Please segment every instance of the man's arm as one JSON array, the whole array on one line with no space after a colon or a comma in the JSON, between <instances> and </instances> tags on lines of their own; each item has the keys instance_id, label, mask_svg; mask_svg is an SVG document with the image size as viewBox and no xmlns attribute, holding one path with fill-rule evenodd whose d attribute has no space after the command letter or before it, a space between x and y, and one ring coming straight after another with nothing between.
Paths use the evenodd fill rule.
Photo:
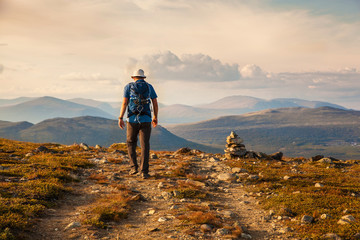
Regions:
<instances>
[{"instance_id":1,"label":"man's arm","mask_svg":"<svg viewBox=\"0 0 360 240\"><path fill-rule=\"evenodd\" d=\"M157 98L153 98L155 99L152 99L153 109L154 117L153 115L152 123L153 127L156 127L158 123L158 105Z\"/></svg>"},{"instance_id":2,"label":"man's arm","mask_svg":"<svg viewBox=\"0 0 360 240\"><path fill-rule=\"evenodd\" d=\"M126 108L128 104L128 98L125 98L124 96L122 105L121 107L119 119L118 124L121 129L124 129L125 125L123 118L126 110Z\"/></svg>"}]
</instances>

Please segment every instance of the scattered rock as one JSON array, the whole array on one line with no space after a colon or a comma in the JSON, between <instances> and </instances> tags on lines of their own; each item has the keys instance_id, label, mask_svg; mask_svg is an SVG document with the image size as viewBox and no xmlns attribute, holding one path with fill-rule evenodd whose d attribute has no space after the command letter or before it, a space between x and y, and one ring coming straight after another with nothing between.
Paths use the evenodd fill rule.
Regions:
<instances>
[{"instance_id":1,"label":"scattered rock","mask_svg":"<svg viewBox=\"0 0 360 240\"><path fill-rule=\"evenodd\" d=\"M155 214L156 210L154 209L150 209L148 213L150 215L151 215Z\"/></svg>"},{"instance_id":2,"label":"scattered rock","mask_svg":"<svg viewBox=\"0 0 360 240\"><path fill-rule=\"evenodd\" d=\"M217 228L216 235L222 236L225 235L230 234L230 230L229 230L225 228L219 228L218 230Z\"/></svg>"},{"instance_id":3,"label":"scattered rock","mask_svg":"<svg viewBox=\"0 0 360 240\"><path fill-rule=\"evenodd\" d=\"M81 227L81 223L79 222L73 222L69 224L65 227L64 231L68 230L69 229L80 227Z\"/></svg>"},{"instance_id":4,"label":"scattered rock","mask_svg":"<svg viewBox=\"0 0 360 240\"><path fill-rule=\"evenodd\" d=\"M241 233L241 238L244 239L252 239L252 236L249 234L245 233Z\"/></svg>"},{"instance_id":5,"label":"scattered rock","mask_svg":"<svg viewBox=\"0 0 360 240\"><path fill-rule=\"evenodd\" d=\"M281 216L294 217L296 216L296 212L295 214L290 208L283 207L281 208L280 209L280 210L278 214L279 215Z\"/></svg>"},{"instance_id":6,"label":"scattered rock","mask_svg":"<svg viewBox=\"0 0 360 240\"><path fill-rule=\"evenodd\" d=\"M201 231L206 232L211 232L212 230L212 226L208 224L202 224L200 227Z\"/></svg>"},{"instance_id":7,"label":"scattered rock","mask_svg":"<svg viewBox=\"0 0 360 240\"><path fill-rule=\"evenodd\" d=\"M158 156L154 153L153 153L150 155L151 159L158 159Z\"/></svg>"},{"instance_id":8,"label":"scattered rock","mask_svg":"<svg viewBox=\"0 0 360 240\"><path fill-rule=\"evenodd\" d=\"M219 162L220 160L220 159L216 157L213 157L209 158L209 161L212 162Z\"/></svg>"},{"instance_id":9,"label":"scattered rock","mask_svg":"<svg viewBox=\"0 0 360 240\"><path fill-rule=\"evenodd\" d=\"M272 158L272 159L281 161L283 156L283 153L281 152L278 152L268 155L268 157Z\"/></svg>"},{"instance_id":10,"label":"scattered rock","mask_svg":"<svg viewBox=\"0 0 360 240\"><path fill-rule=\"evenodd\" d=\"M191 149L187 147L183 147L185 148L181 148L176 151L175 151L173 155L182 154L190 153L191 151Z\"/></svg>"},{"instance_id":11,"label":"scattered rock","mask_svg":"<svg viewBox=\"0 0 360 240\"><path fill-rule=\"evenodd\" d=\"M225 181L230 181L235 179L235 176L233 174L227 173L223 173L221 174L220 174L216 177L220 180Z\"/></svg>"},{"instance_id":12,"label":"scattered rock","mask_svg":"<svg viewBox=\"0 0 360 240\"><path fill-rule=\"evenodd\" d=\"M330 219L333 217L331 215L327 214L322 214L320 217L320 218L325 220L326 219Z\"/></svg>"},{"instance_id":13,"label":"scattered rock","mask_svg":"<svg viewBox=\"0 0 360 240\"><path fill-rule=\"evenodd\" d=\"M185 182L198 187L204 187L207 185L203 182L197 181L189 179L188 178Z\"/></svg>"},{"instance_id":14,"label":"scattered rock","mask_svg":"<svg viewBox=\"0 0 360 240\"><path fill-rule=\"evenodd\" d=\"M169 192L162 192L161 194L164 199L167 200L171 199L172 198L172 194Z\"/></svg>"},{"instance_id":15,"label":"scattered rock","mask_svg":"<svg viewBox=\"0 0 360 240\"><path fill-rule=\"evenodd\" d=\"M159 189L164 187L164 186L163 182L159 182L159 185L158 183L157 188L159 188Z\"/></svg>"},{"instance_id":16,"label":"scattered rock","mask_svg":"<svg viewBox=\"0 0 360 240\"><path fill-rule=\"evenodd\" d=\"M248 179L255 180L259 179L259 176L257 175L250 175L249 174Z\"/></svg>"},{"instance_id":17,"label":"scattered rock","mask_svg":"<svg viewBox=\"0 0 360 240\"><path fill-rule=\"evenodd\" d=\"M232 173L246 173L249 172L245 169L240 168L236 167L234 168L232 168Z\"/></svg>"},{"instance_id":18,"label":"scattered rock","mask_svg":"<svg viewBox=\"0 0 360 240\"><path fill-rule=\"evenodd\" d=\"M318 161L323 158L325 157L322 155L317 155L315 156L310 158L311 161Z\"/></svg>"},{"instance_id":19,"label":"scattered rock","mask_svg":"<svg viewBox=\"0 0 360 240\"><path fill-rule=\"evenodd\" d=\"M101 146L97 144L95 147L95 149L102 149L102 146Z\"/></svg>"},{"instance_id":20,"label":"scattered rock","mask_svg":"<svg viewBox=\"0 0 360 240\"><path fill-rule=\"evenodd\" d=\"M164 222L169 220L165 217L160 217L158 220L158 222Z\"/></svg>"},{"instance_id":21,"label":"scattered rock","mask_svg":"<svg viewBox=\"0 0 360 240\"><path fill-rule=\"evenodd\" d=\"M357 221L355 219L352 215L346 215L342 217L341 218L337 223L343 225L349 224Z\"/></svg>"},{"instance_id":22,"label":"scattered rock","mask_svg":"<svg viewBox=\"0 0 360 240\"><path fill-rule=\"evenodd\" d=\"M327 240L341 240L341 236L340 238L337 234L333 233L328 233L324 235L320 238L322 239Z\"/></svg>"},{"instance_id":23,"label":"scattered rock","mask_svg":"<svg viewBox=\"0 0 360 240\"><path fill-rule=\"evenodd\" d=\"M294 230L292 228L288 227L283 227L285 228L281 228L279 231L279 233L285 234L286 233L292 232Z\"/></svg>"},{"instance_id":24,"label":"scattered rock","mask_svg":"<svg viewBox=\"0 0 360 240\"><path fill-rule=\"evenodd\" d=\"M324 187L324 185L320 183L316 183L315 186L315 187L320 188Z\"/></svg>"},{"instance_id":25,"label":"scattered rock","mask_svg":"<svg viewBox=\"0 0 360 240\"><path fill-rule=\"evenodd\" d=\"M235 218L236 216L236 214L234 212L230 211L224 211L223 214L224 217L227 218Z\"/></svg>"},{"instance_id":26,"label":"scattered rock","mask_svg":"<svg viewBox=\"0 0 360 240\"><path fill-rule=\"evenodd\" d=\"M181 193L179 191L175 190L173 192L173 196L176 197L180 197L181 195ZM171 195L171 194L170 193L170 195Z\"/></svg>"},{"instance_id":27,"label":"scattered rock","mask_svg":"<svg viewBox=\"0 0 360 240\"><path fill-rule=\"evenodd\" d=\"M311 224L313 221L314 220L313 217L306 215L304 215L301 220L301 223L306 224Z\"/></svg>"},{"instance_id":28,"label":"scattered rock","mask_svg":"<svg viewBox=\"0 0 360 240\"><path fill-rule=\"evenodd\" d=\"M43 146L40 146L33 151L33 152L37 153L44 152L49 152L49 149L47 147Z\"/></svg>"},{"instance_id":29,"label":"scattered rock","mask_svg":"<svg viewBox=\"0 0 360 240\"><path fill-rule=\"evenodd\" d=\"M291 177L287 175L282 178L285 180L289 180Z\"/></svg>"},{"instance_id":30,"label":"scattered rock","mask_svg":"<svg viewBox=\"0 0 360 240\"><path fill-rule=\"evenodd\" d=\"M328 158L323 158L318 161L320 163L333 163L332 159Z\"/></svg>"},{"instance_id":31,"label":"scattered rock","mask_svg":"<svg viewBox=\"0 0 360 240\"><path fill-rule=\"evenodd\" d=\"M360 232L356 233L353 237L353 239L360 239Z\"/></svg>"},{"instance_id":32,"label":"scattered rock","mask_svg":"<svg viewBox=\"0 0 360 240\"><path fill-rule=\"evenodd\" d=\"M85 143L80 143L80 145L79 145L82 149L86 151L90 150L89 146Z\"/></svg>"}]
</instances>

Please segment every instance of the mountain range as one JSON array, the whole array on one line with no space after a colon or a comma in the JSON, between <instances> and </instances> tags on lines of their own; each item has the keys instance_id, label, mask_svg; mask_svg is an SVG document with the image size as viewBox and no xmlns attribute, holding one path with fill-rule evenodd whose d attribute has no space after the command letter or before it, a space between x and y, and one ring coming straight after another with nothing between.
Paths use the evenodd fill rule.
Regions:
<instances>
[{"instance_id":1,"label":"mountain range","mask_svg":"<svg viewBox=\"0 0 360 240\"><path fill-rule=\"evenodd\" d=\"M126 142L126 130L122 130L117 126L118 121L103 118L86 116L87 117L65 118L59 118L49 119L36 124L34 124L27 122L16 122L0 121L0 137L16 140L40 143L51 142L65 144L81 143L82 142L95 146L97 144L107 147L114 143ZM152 130L151 143L151 149L156 150L166 150L173 151L183 147L188 147L193 149L197 149L208 152L220 152L220 150L213 147L209 147L204 145L195 143L176 136L163 127L162 126L158 126Z\"/></svg>"},{"instance_id":2,"label":"mountain range","mask_svg":"<svg viewBox=\"0 0 360 240\"><path fill-rule=\"evenodd\" d=\"M94 116L112 119L116 119L120 110L121 102L105 102L89 99L77 98L65 100L57 98L51 97L29 98L24 97L15 99L0 99L0 120L16 122L21 121L27 121L33 123L38 123L45 120L58 117L69 118L83 116ZM206 120L222 116L248 113L267 109L291 107L299 107L314 108L326 106L342 109L346 108L332 103L291 98L281 98L269 100L245 96L229 96L214 102L206 104L192 106L179 104L168 105L160 104L159 119L161 124L171 124L188 123Z\"/></svg>"},{"instance_id":3,"label":"mountain range","mask_svg":"<svg viewBox=\"0 0 360 240\"><path fill-rule=\"evenodd\" d=\"M266 110L239 115L225 116L213 119L195 123L174 125L167 126L168 130L176 135L192 141L213 146L219 148L224 148L226 136L233 130L243 139L248 150L271 152L282 151L289 156L301 156L309 157L318 154L327 154L335 157L346 158L360 158L360 111L347 110L329 107L311 108L296 108L285 108Z\"/></svg>"}]
</instances>

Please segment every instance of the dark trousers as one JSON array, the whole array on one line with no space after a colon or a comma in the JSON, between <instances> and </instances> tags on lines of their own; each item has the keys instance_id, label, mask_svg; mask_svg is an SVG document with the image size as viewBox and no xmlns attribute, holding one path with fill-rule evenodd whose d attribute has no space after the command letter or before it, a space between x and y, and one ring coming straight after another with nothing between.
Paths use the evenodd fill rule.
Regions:
<instances>
[{"instance_id":1,"label":"dark trousers","mask_svg":"<svg viewBox=\"0 0 360 240\"><path fill-rule=\"evenodd\" d=\"M143 173L149 173L149 160L150 144L151 126L151 122L139 123L131 123L127 122L127 145L130 161L131 168L135 170L139 170ZM139 169L137 161L136 151L138 136L139 136L141 150L140 167Z\"/></svg>"}]
</instances>

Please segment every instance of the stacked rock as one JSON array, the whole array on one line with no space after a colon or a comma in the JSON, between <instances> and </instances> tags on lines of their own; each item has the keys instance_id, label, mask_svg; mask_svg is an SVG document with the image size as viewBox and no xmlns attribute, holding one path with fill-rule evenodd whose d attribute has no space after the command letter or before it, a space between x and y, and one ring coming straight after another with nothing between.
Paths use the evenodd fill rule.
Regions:
<instances>
[{"instance_id":1,"label":"stacked rock","mask_svg":"<svg viewBox=\"0 0 360 240\"><path fill-rule=\"evenodd\" d=\"M243 140L240 138L238 136L233 130L229 136L228 136L226 140L227 144L226 145L226 149L224 150L225 154L225 156L227 159L231 159L239 157L244 157L247 153L247 151L244 144L243 145Z\"/></svg>"}]
</instances>

